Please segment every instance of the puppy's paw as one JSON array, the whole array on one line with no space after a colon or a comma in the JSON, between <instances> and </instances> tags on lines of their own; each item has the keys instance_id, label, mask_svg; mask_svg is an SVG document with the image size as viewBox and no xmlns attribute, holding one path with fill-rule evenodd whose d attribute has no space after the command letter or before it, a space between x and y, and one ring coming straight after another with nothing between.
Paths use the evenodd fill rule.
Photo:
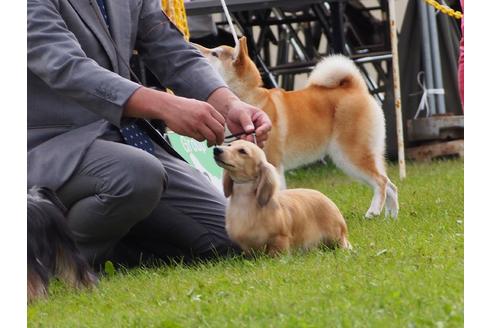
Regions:
<instances>
[{"instance_id":1,"label":"puppy's paw","mask_svg":"<svg viewBox=\"0 0 492 328\"><path fill-rule=\"evenodd\" d=\"M342 249L348 251L353 251L353 248L351 244L348 240L348 239L345 238L341 244L338 246Z\"/></svg>"}]
</instances>

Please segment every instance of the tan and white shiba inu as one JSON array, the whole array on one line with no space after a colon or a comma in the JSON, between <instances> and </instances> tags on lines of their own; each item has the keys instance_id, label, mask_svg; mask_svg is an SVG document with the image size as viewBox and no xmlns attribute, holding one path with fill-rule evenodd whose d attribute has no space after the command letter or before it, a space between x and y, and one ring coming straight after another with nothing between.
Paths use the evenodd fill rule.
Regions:
<instances>
[{"instance_id":1,"label":"tan and white shiba inu","mask_svg":"<svg viewBox=\"0 0 492 328\"><path fill-rule=\"evenodd\" d=\"M324 158L328 154L333 162L348 175L363 181L370 185L374 192L371 204L365 215L371 217L379 215L384 207L386 213L396 218L398 213L398 202L397 189L387 176L384 154L385 150L385 122L382 110L370 94L358 69L350 59L340 55L329 56L319 63L310 75L307 86L301 90L287 91L280 89L266 89L262 87L261 76L253 61L249 58L246 41L243 36L240 41L238 56L234 57L234 48L223 46L210 49L195 45L217 70L235 94L242 100L258 107L265 111L272 121L272 129L264 149L269 162L273 164L282 178L282 187L285 187L284 170L292 169Z\"/></svg>"}]
</instances>

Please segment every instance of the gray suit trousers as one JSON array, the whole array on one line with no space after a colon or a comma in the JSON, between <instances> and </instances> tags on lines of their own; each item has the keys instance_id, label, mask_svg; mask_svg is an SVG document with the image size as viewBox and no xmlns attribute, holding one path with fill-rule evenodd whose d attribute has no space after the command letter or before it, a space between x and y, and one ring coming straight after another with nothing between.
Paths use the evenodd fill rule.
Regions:
<instances>
[{"instance_id":1,"label":"gray suit trousers","mask_svg":"<svg viewBox=\"0 0 492 328\"><path fill-rule=\"evenodd\" d=\"M227 237L224 220L226 199L210 182L204 175L183 161L169 154L155 143L155 156L137 148L122 143L121 136L115 131L96 140L90 147L73 175L57 192L60 198L69 209L68 222L75 236L77 243L83 254L93 265L97 266L109 260L128 266L138 265L143 262L154 261L183 260L187 262L197 259L204 259L238 253L239 249Z\"/></svg>"}]
</instances>

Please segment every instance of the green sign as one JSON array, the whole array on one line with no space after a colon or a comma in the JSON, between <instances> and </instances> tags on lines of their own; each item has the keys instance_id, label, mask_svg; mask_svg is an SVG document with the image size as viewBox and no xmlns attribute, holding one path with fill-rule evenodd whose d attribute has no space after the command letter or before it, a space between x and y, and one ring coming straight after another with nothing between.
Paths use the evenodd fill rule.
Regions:
<instances>
[{"instance_id":1,"label":"green sign","mask_svg":"<svg viewBox=\"0 0 492 328\"><path fill-rule=\"evenodd\" d=\"M213 158L213 149L208 147L207 146L206 141L200 142L188 137L182 136L173 132L168 132L169 139L174 149L191 165L207 176L214 185L221 191L223 190L222 181L222 175L223 171L221 167L217 166Z\"/></svg>"}]
</instances>

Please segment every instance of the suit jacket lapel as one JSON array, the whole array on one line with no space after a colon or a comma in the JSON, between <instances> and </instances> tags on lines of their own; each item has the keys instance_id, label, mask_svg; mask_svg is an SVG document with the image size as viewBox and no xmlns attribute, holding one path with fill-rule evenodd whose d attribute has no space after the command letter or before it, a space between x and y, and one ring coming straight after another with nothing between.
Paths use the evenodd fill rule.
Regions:
<instances>
[{"instance_id":1,"label":"suit jacket lapel","mask_svg":"<svg viewBox=\"0 0 492 328\"><path fill-rule=\"evenodd\" d=\"M127 71L125 64L121 63L122 60L129 62L131 54L130 36L131 30L130 14L129 1L119 0L114 1L106 1L106 6L111 26L112 34L114 40L123 59L118 57L119 69L120 75L123 71ZM128 78L130 73L128 71Z\"/></svg>"},{"instance_id":2,"label":"suit jacket lapel","mask_svg":"<svg viewBox=\"0 0 492 328\"><path fill-rule=\"evenodd\" d=\"M104 21L104 19L95 0L68 0L91 31L92 31L99 41L108 55L109 58L112 65L113 70L118 71L118 65L117 56L113 45L107 34L109 32Z\"/></svg>"}]
</instances>

